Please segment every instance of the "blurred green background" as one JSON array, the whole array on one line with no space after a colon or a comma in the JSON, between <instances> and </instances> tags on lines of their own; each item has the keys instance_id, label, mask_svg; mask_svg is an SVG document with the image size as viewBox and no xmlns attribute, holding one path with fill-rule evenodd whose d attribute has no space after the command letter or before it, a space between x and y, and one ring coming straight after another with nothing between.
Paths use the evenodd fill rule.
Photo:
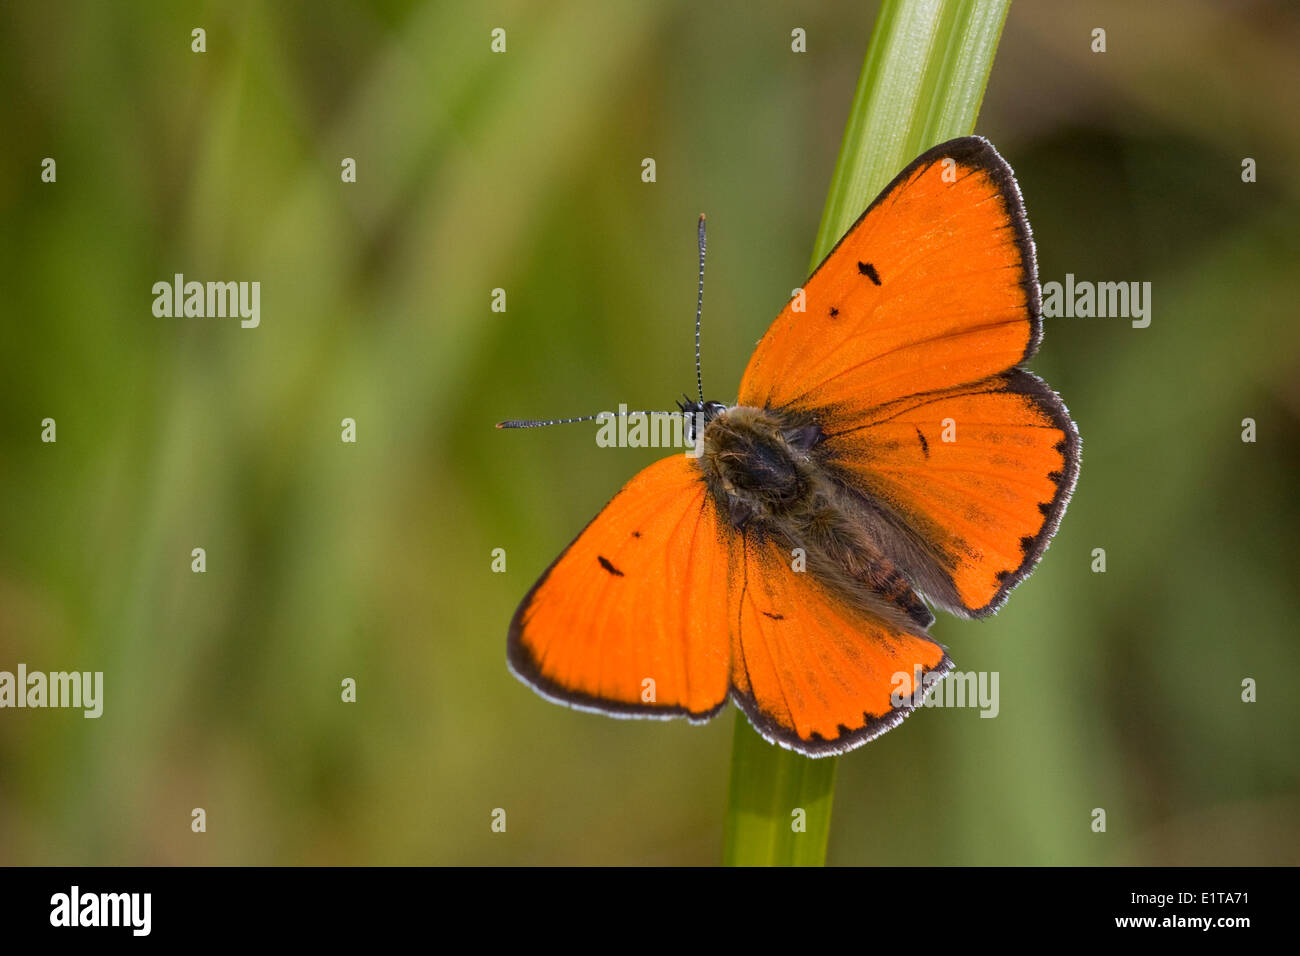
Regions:
<instances>
[{"instance_id":1,"label":"blurred green background","mask_svg":"<svg viewBox=\"0 0 1300 956\"><path fill-rule=\"evenodd\" d=\"M711 863L719 860L733 709L708 726L614 721L549 705L508 675L503 650L509 615L538 573L652 452L597 449L587 426L507 433L490 427L504 417L577 415L615 406L663 408L691 387L696 215L710 216L703 364L708 397L731 401L752 345L803 277L876 8L874 3L254 3L5 4L0 19L3 338L0 342L0 669L104 670L105 712L0 710L0 863ZM1146 330L1119 319L1050 319L1034 368L1062 393L1084 435L1077 495L1043 564L993 620L934 626L960 669L1000 672L1001 716L928 709L840 762L829 862L889 864L1300 863L1300 673L1296 477L1300 456L1299 17L1287 2L1013 5L978 126L1017 170L1038 243L1042 278L1153 282L1153 319ZM179 271L196 280L260 280L262 323L153 317L151 285ZM340 183L341 158L357 159L358 183ZM489 52L491 28L507 29L507 53ZM357 444L340 442L341 418L357 419ZM57 419L58 443L40 442L42 418ZM207 573L191 573L191 548L207 549ZM358 680L358 702L340 702L342 678ZM1258 680L1258 703L1240 702L1244 677ZM207 29L207 53L190 52L192 28ZM1107 53L1090 52L1092 28L1107 29ZM808 53L790 52L792 28L806 29ZM657 183L641 182L641 158L657 159ZM1242 158L1258 161L1258 183L1241 182ZM1107 809L1107 833L1090 831L1092 808ZM39 181L45 156L57 159L57 183ZM207 810L207 833L190 832L193 807ZM1258 442L1241 442L1242 418L1258 421ZM507 574L489 571L496 547L507 549ZM1096 547L1107 549L1107 573L1089 570ZM489 831L496 807L507 810L507 833ZM507 312L489 310L496 287L507 290Z\"/></svg>"}]
</instances>

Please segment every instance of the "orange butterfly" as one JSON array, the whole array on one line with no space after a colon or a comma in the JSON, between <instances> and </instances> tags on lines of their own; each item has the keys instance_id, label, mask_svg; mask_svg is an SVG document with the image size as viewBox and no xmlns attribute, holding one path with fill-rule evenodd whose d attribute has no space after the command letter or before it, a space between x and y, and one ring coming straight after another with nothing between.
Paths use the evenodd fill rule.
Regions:
<instances>
[{"instance_id":1,"label":"orange butterfly","mask_svg":"<svg viewBox=\"0 0 1300 956\"><path fill-rule=\"evenodd\" d=\"M508 662L513 672L548 700L616 716L709 720L732 698L766 739L812 757L845 752L895 727L953 662L928 634L934 605L962 617L991 616L1038 561L1059 523L1078 475L1080 437L1063 403L1041 380L1018 366L1034 354L1042 333L1034 244L1013 172L986 139L967 137L942 143L911 162L867 209L804 285L804 310L788 304L756 347L733 407L701 400L679 406L702 425L702 455L664 458L635 476L544 573L517 608L508 633ZM497 427L526 427L550 423L511 421Z\"/></svg>"}]
</instances>

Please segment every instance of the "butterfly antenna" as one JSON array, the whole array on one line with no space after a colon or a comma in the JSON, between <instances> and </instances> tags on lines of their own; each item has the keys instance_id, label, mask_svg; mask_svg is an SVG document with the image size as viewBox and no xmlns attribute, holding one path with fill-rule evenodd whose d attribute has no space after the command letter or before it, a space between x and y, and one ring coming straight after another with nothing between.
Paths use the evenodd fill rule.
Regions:
<instances>
[{"instance_id":1,"label":"butterfly antenna","mask_svg":"<svg viewBox=\"0 0 1300 956\"><path fill-rule=\"evenodd\" d=\"M702 381L701 352L700 346L706 241L705 214L700 214L698 226L699 267L695 334L695 346L697 381L700 403L705 402ZM659 411L603 412L593 415L551 420L508 420L497 423L496 428L532 428L593 421L606 417L640 415L662 416L683 414L679 411Z\"/></svg>"},{"instance_id":2,"label":"butterfly antenna","mask_svg":"<svg viewBox=\"0 0 1300 956\"><path fill-rule=\"evenodd\" d=\"M592 415L552 420L508 420L497 423L495 427L499 429L514 428L534 428L565 424L595 421L605 418L641 415L656 416L681 415L681 411L621 411L619 412L602 412Z\"/></svg>"},{"instance_id":3,"label":"butterfly antenna","mask_svg":"<svg viewBox=\"0 0 1300 956\"><path fill-rule=\"evenodd\" d=\"M701 330L702 305L704 286L704 275L706 244L706 227L705 214L700 214L698 228L699 262L699 275L697 301L697 312L695 330L695 353L697 376L697 385L700 403L704 403L704 394L702 384L701 355L700 340Z\"/></svg>"}]
</instances>

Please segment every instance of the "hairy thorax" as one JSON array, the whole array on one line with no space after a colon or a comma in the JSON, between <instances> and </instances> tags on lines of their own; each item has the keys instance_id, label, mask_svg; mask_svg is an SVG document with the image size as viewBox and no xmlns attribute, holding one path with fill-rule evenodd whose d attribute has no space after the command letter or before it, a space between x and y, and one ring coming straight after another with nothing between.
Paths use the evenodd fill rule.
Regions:
<instances>
[{"instance_id":1,"label":"hairy thorax","mask_svg":"<svg viewBox=\"0 0 1300 956\"><path fill-rule=\"evenodd\" d=\"M740 406L718 411L705 425L699 462L713 497L734 528L775 540L785 548L803 550L809 572L848 603L888 618L907 628L927 628L934 618L881 543L882 518L865 499L844 487L826 465L822 431L812 420L764 409Z\"/></svg>"},{"instance_id":2,"label":"hairy thorax","mask_svg":"<svg viewBox=\"0 0 1300 956\"><path fill-rule=\"evenodd\" d=\"M751 522L784 524L808 509L818 495L820 474L812 452L820 436L820 430L814 424L789 421L768 410L739 406L722 411L705 426L700 465L719 505L723 505L734 527L741 528Z\"/></svg>"}]
</instances>

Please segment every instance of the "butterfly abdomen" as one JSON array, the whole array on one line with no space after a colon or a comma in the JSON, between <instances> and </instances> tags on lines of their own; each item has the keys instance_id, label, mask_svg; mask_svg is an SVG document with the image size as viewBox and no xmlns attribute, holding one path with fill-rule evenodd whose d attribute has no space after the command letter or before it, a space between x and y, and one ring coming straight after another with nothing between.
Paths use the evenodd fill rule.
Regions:
<instances>
[{"instance_id":1,"label":"butterfly abdomen","mask_svg":"<svg viewBox=\"0 0 1300 956\"><path fill-rule=\"evenodd\" d=\"M934 621L933 614L914 590L910 581L867 534L862 520L855 508L829 480L819 474L814 506L808 513L793 515L788 532L807 550L809 570L849 603L894 619L902 626L928 628Z\"/></svg>"}]
</instances>

